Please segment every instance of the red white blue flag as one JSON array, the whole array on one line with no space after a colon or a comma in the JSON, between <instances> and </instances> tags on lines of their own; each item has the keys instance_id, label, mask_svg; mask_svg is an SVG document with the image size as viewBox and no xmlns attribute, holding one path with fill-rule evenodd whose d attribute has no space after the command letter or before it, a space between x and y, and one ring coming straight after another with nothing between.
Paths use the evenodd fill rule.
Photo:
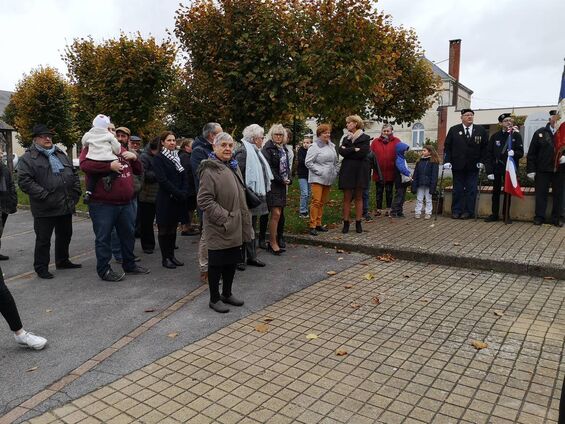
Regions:
<instances>
[{"instance_id":1,"label":"red white blue flag","mask_svg":"<svg viewBox=\"0 0 565 424\"><path fill-rule=\"evenodd\" d=\"M507 159L506 168L504 186L504 192L508 193L508 194L522 198L525 197L518 181L518 180L514 158L509 155ZM508 136L507 147L508 151L512 150L512 131L508 131Z\"/></svg>"},{"instance_id":2,"label":"red white blue flag","mask_svg":"<svg viewBox=\"0 0 565 424\"><path fill-rule=\"evenodd\" d=\"M555 150L555 168L559 167L559 160L562 155L565 155L565 125L563 125L565 122L565 66L564 68L561 84L558 106L558 110L559 119L555 125L556 132L554 136Z\"/></svg>"}]
</instances>

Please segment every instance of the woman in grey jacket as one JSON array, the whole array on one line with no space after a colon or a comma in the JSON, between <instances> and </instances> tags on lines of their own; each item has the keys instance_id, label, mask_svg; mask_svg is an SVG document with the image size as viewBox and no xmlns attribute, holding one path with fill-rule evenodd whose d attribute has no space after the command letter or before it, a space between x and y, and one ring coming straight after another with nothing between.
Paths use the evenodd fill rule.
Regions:
<instances>
[{"instance_id":1,"label":"woman in grey jacket","mask_svg":"<svg viewBox=\"0 0 565 424\"><path fill-rule=\"evenodd\" d=\"M338 159L335 147L330 140L331 132L331 126L327 124L321 124L316 131L317 138L308 150L305 161L305 164L309 171L309 176L308 181L311 185L311 195L312 197L310 209L310 235L318 235L318 232L326 232L327 230L322 224L323 207L328 200L331 186L335 180L338 170Z\"/></svg>"}]
</instances>

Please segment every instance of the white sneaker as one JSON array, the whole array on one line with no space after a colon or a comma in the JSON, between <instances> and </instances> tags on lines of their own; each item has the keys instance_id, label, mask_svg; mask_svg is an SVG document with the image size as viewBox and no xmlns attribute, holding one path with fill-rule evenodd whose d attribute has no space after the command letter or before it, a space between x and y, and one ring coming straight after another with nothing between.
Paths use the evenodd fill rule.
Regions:
<instances>
[{"instance_id":1,"label":"white sneaker","mask_svg":"<svg viewBox=\"0 0 565 424\"><path fill-rule=\"evenodd\" d=\"M415 214L415 218L418 219L420 219L421 218L421 214Z\"/></svg>"},{"instance_id":2,"label":"white sneaker","mask_svg":"<svg viewBox=\"0 0 565 424\"><path fill-rule=\"evenodd\" d=\"M431 215L430 214L426 214L424 218L425 219L431 219Z\"/></svg>"},{"instance_id":3,"label":"white sneaker","mask_svg":"<svg viewBox=\"0 0 565 424\"><path fill-rule=\"evenodd\" d=\"M19 345L26 346L33 349L38 350L43 349L47 342L45 338L37 336L30 332L25 331L20 335L14 334L14 338Z\"/></svg>"}]
</instances>

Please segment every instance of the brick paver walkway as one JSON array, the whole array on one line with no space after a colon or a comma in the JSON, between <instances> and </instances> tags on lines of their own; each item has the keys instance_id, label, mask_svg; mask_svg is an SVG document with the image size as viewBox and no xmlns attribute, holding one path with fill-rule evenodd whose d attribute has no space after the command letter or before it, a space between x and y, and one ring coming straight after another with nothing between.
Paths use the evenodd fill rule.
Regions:
<instances>
[{"instance_id":1,"label":"brick paver walkway","mask_svg":"<svg viewBox=\"0 0 565 424\"><path fill-rule=\"evenodd\" d=\"M406 259L450 265L472 267L541 276L551 275L557 278L565 279L565 229L550 225L536 226L529 222L515 222L509 226L500 222L486 223L482 220L455 220L440 216L437 221L420 219L415 220L410 202L405 208L407 218L395 219L382 217L363 223L364 232L360 234L355 233L354 225L348 235L341 234L341 225L326 233L321 233L317 236L302 235L295 238L306 242L340 246L347 249L377 254L381 251L390 251Z\"/></svg>"},{"instance_id":2,"label":"brick paver walkway","mask_svg":"<svg viewBox=\"0 0 565 424\"><path fill-rule=\"evenodd\" d=\"M556 423L561 386L564 375L562 356L565 330L564 281L400 261L385 263L373 259L356 265L262 310L83 397L33 419L30 423L79 422L126 423L130 422L259 423L315 422L384 423ZM478 351L470 344L474 341L486 342L487 348Z\"/></svg>"}]
</instances>

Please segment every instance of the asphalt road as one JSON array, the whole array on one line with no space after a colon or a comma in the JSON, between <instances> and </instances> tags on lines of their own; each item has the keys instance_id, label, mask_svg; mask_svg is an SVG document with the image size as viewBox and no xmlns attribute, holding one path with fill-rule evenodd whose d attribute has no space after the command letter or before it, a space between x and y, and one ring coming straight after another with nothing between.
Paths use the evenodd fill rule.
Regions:
<instances>
[{"instance_id":1,"label":"asphalt road","mask_svg":"<svg viewBox=\"0 0 565 424\"><path fill-rule=\"evenodd\" d=\"M136 253L142 257L141 265L151 268L151 275L129 276L121 283L102 282L95 273L94 239L89 218L75 217L71 250L72 260L83 264L83 268L76 270L54 270L55 278L51 280L39 280L33 271L33 249L34 245L33 218L27 210L8 217L0 251L11 258L1 264L8 286L16 300L25 328L48 338L48 346L41 352L18 347L5 323L0 336L0 416L67 374L193 290L198 288L197 237L179 237L177 256L187 265L172 271L161 267L158 250L152 255L142 254L137 241ZM268 264L266 268L250 268L236 275L233 291L247 302L243 308L233 308L229 314L218 314L209 309L207 290L136 339L37 408L37 413L89 392L178 349L204 337L233 322L327 277L327 271L339 271L367 257L359 254L337 253L332 249L296 246L278 258L260 250L260 258ZM179 333L175 338L167 337L169 333Z\"/></svg>"}]
</instances>

